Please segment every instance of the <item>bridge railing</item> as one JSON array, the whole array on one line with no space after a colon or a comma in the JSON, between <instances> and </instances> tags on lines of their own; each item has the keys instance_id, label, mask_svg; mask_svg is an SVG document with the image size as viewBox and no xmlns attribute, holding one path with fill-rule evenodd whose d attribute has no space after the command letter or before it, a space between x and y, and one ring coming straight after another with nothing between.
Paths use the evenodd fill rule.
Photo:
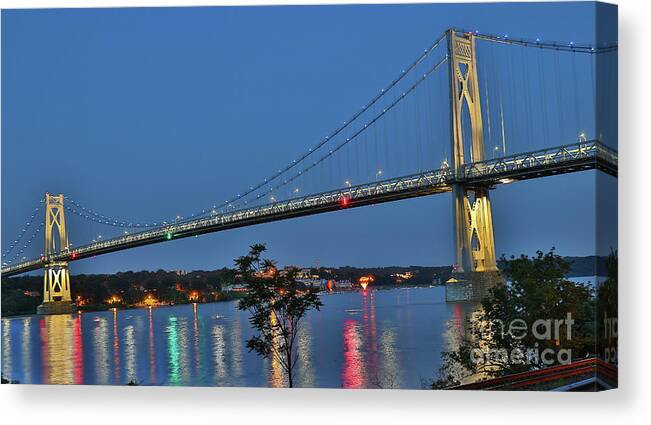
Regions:
<instances>
[{"instance_id":1,"label":"bridge railing","mask_svg":"<svg viewBox=\"0 0 651 425\"><path fill-rule=\"evenodd\" d=\"M591 140L528 152L510 156L481 161L465 165L457 174L458 178L462 180L471 180L479 177L496 176L506 173L553 165L559 165L578 160L598 157L612 164L617 164L617 152L596 140Z\"/></svg>"},{"instance_id":2,"label":"bridge railing","mask_svg":"<svg viewBox=\"0 0 651 425\"><path fill-rule=\"evenodd\" d=\"M103 250L122 245L132 244L146 240L161 238L173 239L176 234L189 232L202 228L208 227L225 226L236 222L308 209L329 206L340 203L345 207L344 203L353 202L385 194L390 194L402 191L410 191L438 186L448 187L453 178L452 173L449 169L442 169L355 186L307 196L299 197L226 213L217 214L206 218L192 219L148 230L94 243L68 250L63 250L51 260L65 260L91 252Z\"/></svg>"},{"instance_id":3,"label":"bridge railing","mask_svg":"<svg viewBox=\"0 0 651 425\"><path fill-rule=\"evenodd\" d=\"M616 166L617 166L618 162L618 152L614 149L608 146L603 144L604 143L597 142L597 155L602 159Z\"/></svg>"},{"instance_id":4,"label":"bridge railing","mask_svg":"<svg viewBox=\"0 0 651 425\"><path fill-rule=\"evenodd\" d=\"M311 210L334 210L338 204L340 208L357 205L365 205L376 199L383 197L397 199L404 193L432 193L449 191L453 183L470 181L484 178L498 180L504 173L520 171L524 172L555 165L574 164L581 160L600 159L616 171L617 167L617 152L598 141L592 140L468 164L455 171L446 168L339 189L317 194L298 197L254 207L179 222L62 251L52 257L35 259L8 266L2 266L2 273L16 274L37 269L51 261L67 261L107 251L113 251L129 246L171 239L178 235L199 234L201 229L209 228L215 230L220 227L232 227L242 222L253 221L270 221L275 216L283 217Z\"/></svg>"},{"instance_id":5,"label":"bridge railing","mask_svg":"<svg viewBox=\"0 0 651 425\"><path fill-rule=\"evenodd\" d=\"M17 271L24 270L28 271L33 269L37 269L44 264L43 260L39 258L40 259L34 259L12 265L2 266L2 274L11 273Z\"/></svg>"}]
</instances>

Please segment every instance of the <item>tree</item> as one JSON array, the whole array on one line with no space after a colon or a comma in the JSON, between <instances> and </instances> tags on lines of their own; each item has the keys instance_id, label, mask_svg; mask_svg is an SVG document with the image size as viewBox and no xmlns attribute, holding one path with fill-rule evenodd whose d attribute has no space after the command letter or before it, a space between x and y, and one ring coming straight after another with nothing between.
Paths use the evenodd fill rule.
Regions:
<instances>
[{"instance_id":1,"label":"tree","mask_svg":"<svg viewBox=\"0 0 651 425\"><path fill-rule=\"evenodd\" d=\"M556 253L553 248L546 255L539 251L533 258L524 255L508 260L502 257L501 268L508 282L492 288L479 309L468 320L464 335L458 349L442 353L443 364L439 371L439 379L432 384L432 388L445 388L456 385L467 379L480 380L541 368L551 364L540 354L547 350L555 363L566 360L570 361L594 353L595 343L594 324L594 304L593 290L589 285L571 281L565 278L570 269L570 264Z\"/></svg>"},{"instance_id":2,"label":"tree","mask_svg":"<svg viewBox=\"0 0 651 425\"><path fill-rule=\"evenodd\" d=\"M316 289L304 287L296 281L296 270L288 270L286 274L277 272L274 261L260 257L266 249L265 244L255 244L250 247L249 254L235 260L237 278L247 286L247 292L239 302L238 308L252 313L249 321L258 334L247 341L247 348L268 359L276 360L281 366L286 376L289 388L293 387L294 371L299 358L295 342L300 329L300 321L310 309L320 310L322 303Z\"/></svg>"}]
</instances>

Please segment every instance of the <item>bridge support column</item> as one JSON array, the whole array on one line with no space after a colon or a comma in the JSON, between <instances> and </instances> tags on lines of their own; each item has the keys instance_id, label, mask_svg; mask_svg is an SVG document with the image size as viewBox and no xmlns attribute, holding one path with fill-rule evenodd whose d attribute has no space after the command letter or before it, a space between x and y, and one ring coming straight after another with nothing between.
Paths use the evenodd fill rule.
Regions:
<instances>
[{"instance_id":1,"label":"bridge support column","mask_svg":"<svg viewBox=\"0 0 651 425\"><path fill-rule=\"evenodd\" d=\"M37 314L67 314L76 311L76 306L72 301L68 263L64 261L53 261L45 266L44 272L43 303L37 307ZM45 224L45 246L44 255L46 259L57 253L57 240L59 250L68 249L68 242L65 223L64 204L64 196L46 193ZM55 229L59 238L53 237Z\"/></svg>"},{"instance_id":2,"label":"bridge support column","mask_svg":"<svg viewBox=\"0 0 651 425\"><path fill-rule=\"evenodd\" d=\"M465 301L480 301L490 288L502 281L497 265L493 232L492 214L488 187L469 187L464 184L463 167L466 156L466 146L471 163L484 160L484 145L481 106L474 38L472 33L458 33L451 29L448 33L448 48L450 67L450 95L453 165L458 183L453 186L453 212L455 219L455 249L456 261L452 277L446 284L446 300L450 302ZM466 123L464 117L468 118Z\"/></svg>"},{"instance_id":3,"label":"bridge support column","mask_svg":"<svg viewBox=\"0 0 651 425\"><path fill-rule=\"evenodd\" d=\"M45 267L44 272L43 303L37 309L37 314L58 314L71 313L76 310L71 298L69 273L67 262L54 262Z\"/></svg>"}]
</instances>

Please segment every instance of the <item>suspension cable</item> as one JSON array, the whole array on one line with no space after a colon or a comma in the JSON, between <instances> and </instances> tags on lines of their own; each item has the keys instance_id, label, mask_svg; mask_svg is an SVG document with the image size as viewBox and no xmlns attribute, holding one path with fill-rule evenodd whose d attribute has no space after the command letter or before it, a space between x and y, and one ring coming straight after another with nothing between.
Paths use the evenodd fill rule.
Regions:
<instances>
[{"instance_id":1,"label":"suspension cable","mask_svg":"<svg viewBox=\"0 0 651 425\"><path fill-rule=\"evenodd\" d=\"M24 246L8 261L6 261L7 265L12 263L22 255L29 246L30 246L34 239L43 228L45 223L41 222L39 226L36 228L27 241L26 241Z\"/></svg>"},{"instance_id":2,"label":"suspension cable","mask_svg":"<svg viewBox=\"0 0 651 425\"><path fill-rule=\"evenodd\" d=\"M38 206L34 210L32 214L28 219L26 223L20 231L18 235L14 241L12 241L8 248L2 252L2 258L6 257L9 254L16 248L26 233L29 227L32 225L42 206L44 201L45 200L41 199Z\"/></svg>"},{"instance_id":3,"label":"suspension cable","mask_svg":"<svg viewBox=\"0 0 651 425\"><path fill-rule=\"evenodd\" d=\"M342 124L306 152L273 174L257 184L252 186L247 190L218 205L216 208L221 208L237 202L267 185L295 167L325 145L332 139L340 134L354 122L372 106L377 103L380 99L400 82L424 60L433 50L437 48L446 37L447 33L445 32L439 36L429 48L425 49L423 53L386 86L369 101L357 112ZM200 215L206 210L202 210L202 213L197 213L194 215Z\"/></svg>"},{"instance_id":4,"label":"suspension cable","mask_svg":"<svg viewBox=\"0 0 651 425\"><path fill-rule=\"evenodd\" d=\"M385 108L372 119L362 126L358 130L319 159L292 176L268 190L267 192L257 195L258 198L265 196L291 182L306 172L325 161L336 152L361 135L371 126L377 122L381 118L394 108L411 93L430 75L449 59L446 54L431 68L421 77L405 91L398 96L392 103Z\"/></svg>"},{"instance_id":5,"label":"suspension cable","mask_svg":"<svg viewBox=\"0 0 651 425\"><path fill-rule=\"evenodd\" d=\"M600 46L596 46L585 43L578 43L571 41L568 43L560 42L542 41L539 39L533 40L513 38L508 35L500 36L473 31L473 33L476 38L497 43L516 45L527 47L533 47L543 49L548 49L567 52L594 54L599 54L614 51L618 49L617 43L607 44Z\"/></svg>"},{"instance_id":6,"label":"suspension cable","mask_svg":"<svg viewBox=\"0 0 651 425\"><path fill-rule=\"evenodd\" d=\"M347 129L391 90L402 81L437 48L446 37L448 32L444 32L417 58L384 88L367 102L362 108L307 151L291 162L257 184L249 186L247 190L234 196L220 204L190 215L190 218L207 215L210 209L214 215L215 210L241 202L248 203L247 197L273 182L297 166ZM474 36L479 39L497 43L556 50L577 53L598 54L617 50L617 44L598 46L576 43L544 42L539 39L531 40L512 38L507 35L502 37L475 31ZM252 201L259 199L273 191L285 186L324 161L352 140L358 137L368 126L373 124L388 111L392 109L409 93L432 72L440 66L447 59L447 55L441 60L420 79L372 120L325 155L302 170L267 191L257 195ZM133 222L103 215L82 206L74 200L67 198L76 208L66 206L68 210L82 217L104 225L126 228L155 227L166 222L147 223ZM9 248L13 249L15 243Z\"/></svg>"},{"instance_id":7,"label":"suspension cable","mask_svg":"<svg viewBox=\"0 0 651 425\"><path fill-rule=\"evenodd\" d=\"M129 228L154 227L158 226L160 224L155 222L151 223L130 222L130 221L100 214L89 208L87 208L68 196L64 198L74 206L71 206L64 202L64 207L69 211L83 218L88 219L97 223L114 227Z\"/></svg>"}]
</instances>

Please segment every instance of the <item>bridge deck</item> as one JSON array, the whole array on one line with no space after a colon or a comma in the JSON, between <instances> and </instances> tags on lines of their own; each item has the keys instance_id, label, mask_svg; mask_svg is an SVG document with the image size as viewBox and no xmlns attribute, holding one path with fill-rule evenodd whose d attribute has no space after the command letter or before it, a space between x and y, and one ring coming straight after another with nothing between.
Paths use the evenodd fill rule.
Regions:
<instances>
[{"instance_id":1,"label":"bridge deck","mask_svg":"<svg viewBox=\"0 0 651 425\"><path fill-rule=\"evenodd\" d=\"M221 214L176 223L63 251L47 259L41 258L23 262L2 268L2 276L11 276L42 268L47 263L57 261L73 261L144 245L262 223L404 199L449 192L454 184L485 187L522 180L566 173L597 169L617 177L617 152L597 141L587 141L463 165L455 172L447 168L311 195Z\"/></svg>"}]
</instances>

